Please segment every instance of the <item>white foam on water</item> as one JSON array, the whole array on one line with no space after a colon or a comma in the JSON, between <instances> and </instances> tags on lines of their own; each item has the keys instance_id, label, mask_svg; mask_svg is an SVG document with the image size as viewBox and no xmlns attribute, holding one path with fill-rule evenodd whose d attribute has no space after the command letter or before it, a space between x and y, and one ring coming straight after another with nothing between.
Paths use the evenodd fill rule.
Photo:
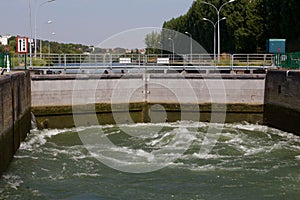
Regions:
<instances>
[{"instance_id":1,"label":"white foam on water","mask_svg":"<svg viewBox=\"0 0 300 200\"><path fill-rule=\"evenodd\" d=\"M175 157L179 157L186 151L189 146L184 146L188 142L190 143L197 138L189 132L186 128L179 127L169 131L163 133L155 134L155 138L151 141L145 144L154 148L155 149L151 152L146 151L142 149L133 149L129 147L123 147L112 145L107 144L100 147L96 145L86 145L87 148L92 156L101 160L103 159L115 165L127 166L134 165L145 165L158 164L156 165L165 164L171 158ZM144 124L136 124L134 125L127 125L133 127L144 127ZM156 125L155 126L165 125L164 124ZM149 125L151 128L152 124ZM139 138L143 140L144 138ZM150 138L145 138L146 140Z\"/></svg>"},{"instance_id":2,"label":"white foam on water","mask_svg":"<svg viewBox=\"0 0 300 200\"><path fill-rule=\"evenodd\" d=\"M232 144L239 145L244 143L245 139L245 138L240 137L240 135L231 135L227 134L227 138L229 136L231 136L231 139L228 139L230 140L223 142L227 144Z\"/></svg>"},{"instance_id":3,"label":"white foam on water","mask_svg":"<svg viewBox=\"0 0 300 200\"><path fill-rule=\"evenodd\" d=\"M51 137L65 132L69 130L67 130L51 129L53 130L44 129L46 130L38 131L32 131L31 134L28 135L27 139L23 142L21 143L20 148L22 150L31 150L35 148L37 148L43 145L47 142L47 139Z\"/></svg>"},{"instance_id":4,"label":"white foam on water","mask_svg":"<svg viewBox=\"0 0 300 200\"><path fill-rule=\"evenodd\" d=\"M24 159L29 158L34 160L38 160L39 158L38 157L30 156L24 156L26 155L23 156L19 155L15 155L14 158L19 159Z\"/></svg>"},{"instance_id":5,"label":"white foam on water","mask_svg":"<svg viewBox=\"0 0 300 200\"><path fill-rule=\"evenodd\" d=\"M7 186L15 190L18 190L18 186L19 188L23 182L23 179L22 181L21 177L14 175L6 174L2 176L4 180L7 184Z\"/></svg>"},{"instance_id":6,"label":"white foam on water","mask_svg":"<svg viewBox=\"0 0 300 200\"><path fill-rule=\"evenodd\" d=\"M192 158L202 159L206 160L211 159L218 159L231 158L231 156L224 155L214 154L205 154L197 153L193 153L192 156Z\"/></svg>"},{"instance_id":7,"label":"white foam on water","mask_svg":"<svg viewBox=\"0 0 300 200\"><path fill-rule=\"evenodd\" d=\"M80 155L73 156L70 158L76 161L84 160L85 159L90 157L87 155L82 154Z\"/></svg>"},{"instance_id":8,"label":"white foam on water","mask_svg":"<svg viewBox=\"0 0 300 200\"><path fill-rule=\"evenodd\" d=\"M77 173L73 174L73 176L80 177L100 177L104 176L99 174L93 173Z\"/></svg>"},{"instance_id":9,"label":"white foam on water","mask_svg":"<svg viewBox=\"0 0 300 200\"><path fill-rule=\"evenodd\" d=\"M167 127L167 129L159 133L149 131L149 135L138 136L139 142L143 141L146 146L154 149L151 153L142 149L132 149L129 147L116 147L112 148L105 146L91 146L91 147L80 145L72 146L68 146L61 148L54 145L43 148L45 154L49 154L53 160L59 159L58 155L66 155L71 159L80 162L85 159L100 156L92 153L88 154L84 153L83 149L96 148L102 157L107 160L116 164L128 166L132 165L163 164L167 163L170 157L176 157L185 161L198 159L211 160L220 160L220 165L224 164L233 157L238 157L241 155L231 155L226 153L222 156L222 148L217 145L219 144L227 146L236 150L244 156L253 156L287 148L297 151L300 149L300 137L289 133L284 132L264 126L250 124L246 123L236 124L224 124L225 131L216 135L221 138L216 145L216 150L204 155L197 151L191 154L182 154L187 150L185 144L194 142L192 147L200 149L203 144L203 138L207 133L195 130L195 128L206 130L207 126L218 128L223 126L219 124L212 124L197 122L183 121L183 122L148 124L141 123L137 124L107 125L103 126L81 127L72 129L33 131L26 141L21 144L21 150L38 150L40 146L44 145L48 139L56 135L63 134L66 132L73 132L91 130L104 129L105 135L116 134L121 134L120 127L125 127L130 129L137 130L136 135L146 127L151 131L151 127ZM175 165L182 165L190 169L197 169L193 160L191 164L180 164L173 161L169 161ZM25 156L18 156L17 154L16 158L21 159L29 158L34 159L38 159L37 157ZM261 133L263 137L256 137L257 133L254 135L248 133L248 131ZM155 158L157 152L160 154L160 158ZM202 166L199 166L200 171L206 168ZM272 140L273 136L277 136L276 141ZM136 140L129 139L132 144ZM299 161L299 155L294 158ZM57 179L63 177L51 177ZM213 167L221 167L217 165Z\"/></svg>"},{"instance_id":10,"label":"white foam on water","mask_svg":"<svg viewBox=\"0 0 300 200\"><path fill-rule=\"evenodd\" d=\"M199 165L201 166L197 165L191 165L189 168L189 170L194 171L214 171L216 170L216 166L211 164L206 164L208 165Z\"/></svg>"},{"instance_id":11,"label":"white foam on water","mask_svg":"<svg viewBox=\"0 0 300 200\"><path fill-rule=\"evenodd\" d=\"M118 164L119 163L125 165L129 165L136 162L138 163L140 162L144 163L145 162L150 162L154 160L154 155L141 149L131 149L127 147L115 147L107 149L102 147L102 148L98 149L100 150L100 154L101 158L102 156L109 160L114 161L119 160ZM114 158L109 159L109 156L114 157ZM95 155L95 154L91 153L94 157ZM96 155L97 156L95 157L99 156L100 155ZM118 159L115 158L117 157Z\"/></svg>"}]
</instances>

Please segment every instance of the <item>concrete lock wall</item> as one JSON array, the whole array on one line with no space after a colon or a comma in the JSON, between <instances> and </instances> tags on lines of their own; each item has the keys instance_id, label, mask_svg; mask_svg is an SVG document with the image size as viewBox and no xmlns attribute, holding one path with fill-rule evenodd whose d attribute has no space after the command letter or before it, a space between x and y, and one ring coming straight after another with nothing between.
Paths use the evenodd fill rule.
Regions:
<instances>
[{"instance_id":1,"label":"concrete lock wall","mask_svg":"<svg viewBox=\"0 0 300 200\"><path fill-rule=\"evenodd\" d=\"M31 120L31 109L37 115L47 120L50 116L56 124L60 124L59 128L66 128L64 121L72 120L72 105L77 105L80 112L88 112L93 110L100 114L104 124L113 121L111 104L116 104L116 110L122 112L128 110L133 112L132 117L137 118L137 122L147 121L145 115L153 104L163 105L166 110L172 112L172 116L176 116L176 112L180 112L180 104L198 104L201 113L210 113L212 104L227 105L227 114L236 113L239 118L241 113L264 114L264 124L298 134L300 134L300 123L298 123L300 115L300 72L294 71L269 71L266 80L264 75L211 75L188 74L183 76L174 74L160 74L98 75L56 75L30 76L28 72L21 72L0 76L0 174L6 170L15 152L30 130ZM199 119L206 120L210 115L203 115L206 117ZM63 120L57 116L68 116Z\"/></svg>"},{"instance_id":2,"label":"concrete lock wall","mask_svg":"<svg viewBox=\"0 0 300 200\"><path fill-rule=\"evenodd\" d=\"M300 122L299 124L300 116L300 71L269 71L266 78L265 102L264 123L269 126L281 129L282 130L295 133L300 135Z\"/></svg>"},{"instance_id":3,"label":"concrete lock wall","mask_svg":"<svg viewBox=\"0 0 300 200\"><path fill-rule=\"evenodd\" d=\"M9 163L12 159L14 154L20 146L20 142L24 140L26 136L29 132L31 127L31 99L30 74L26 72L19 72L8 75L4 75L0 76L0 174L4 172L8 168Z\"/></svg>"},{"instance_id":4,"label":"concrete lock wall","mask_svg":"<svg viewBox=\"0 0 300 200\"><path fill-rule=\"evenodd\" d=\"M145 108L145 103L148 105L158 104L163 105L167 111L180 111L178 104L198 104L201 112L209 113L211 110L211 104L214 103L222 105L227 104L227 113L253 113L262 115L263 111L264 97L264 75L222 75L222 77L214 75L188 75L156 74L136 75L83 75L79 76L71 75L32 76L32 107L33 111L36 116L42 116L42 121L56 120L58 115L72 114L72 105L92 105L92 109L96 107L96 113L107 113L111 112L111 104L126 104L123 106L117 106L117 110L121 111L125 111L128 102L130 111L138 111L143 112ZM148 121L143 118L136 121ZM112 116L106 116L107 119ZM84 110L87 112L92 110Z\"/></svg>"}]
</instances>

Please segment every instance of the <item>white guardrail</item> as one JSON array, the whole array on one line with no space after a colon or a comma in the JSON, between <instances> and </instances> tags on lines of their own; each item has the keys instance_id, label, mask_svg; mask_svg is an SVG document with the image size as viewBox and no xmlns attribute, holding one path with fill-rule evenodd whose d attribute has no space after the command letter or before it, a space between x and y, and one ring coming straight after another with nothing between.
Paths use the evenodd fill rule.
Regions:
<instances>
[{"instance_id":1,"label":"white guardrail","mask_svg":"<svg viewBox=\"0 0 300 200\"><path fill-rule=\"evenodd\" d=\"M145 68L153 70L166 69L203 69L210 70L208 69L227 70L260 70L274 67L274 54L222 54L218 64L213 55L209 54L194 54L190 55L164 54L153 54L149 55L137 54L42 54L32 59L33 67L27 64L29 68L36 69L60 70L60 72L69 70L79 70L83 71L96 70L104 70L108 69L112 70L123 69L121 70L138 69L145 69ZM27 63L30 59L28 56Z\"/></svg>"}]
</instances>

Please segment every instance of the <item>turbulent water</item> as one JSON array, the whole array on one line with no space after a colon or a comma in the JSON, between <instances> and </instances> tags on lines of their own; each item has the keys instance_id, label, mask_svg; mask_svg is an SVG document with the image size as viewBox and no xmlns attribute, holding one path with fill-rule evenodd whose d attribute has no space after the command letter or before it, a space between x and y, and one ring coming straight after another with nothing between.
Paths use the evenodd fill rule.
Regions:
<instances>
[{"instance_id":1,"label":"turbulent water","mask_svg":"<svg viewBox=\"0 0 300 200\"><path fill-rule=\"evenodd\" d=\"M177 123L155 124L142 124L115 126L83 127L79 129L80 134L96 134L100 128L105 134L98 137L109 138L113 145L99 145L93 144L83 145L78 134L78 129L32 131L15 156L8 172L4 174L0 180L0 199L160 199L185 199L189 200L202 199L300 199L300 137L263 126L246 124L226 124L221 132L216 134L216 143L208 154L201 153L207 135L206 133L210 126L220 126L206 123L184 122ZM118 166L126 166L127 171L137 170L135 174L117 170ZM108 160L111 155L110 161L106 165L99 161L103 158ZM99 157L90 149L97 149L98 153L105 156ZM150 170L155 168L156 165L157 169L147 173L142 173L144 169ZM115 163L114 169L108 166L112 163ZM185 146L181 141L189 145Z\"/></svg>"}]
</instances>

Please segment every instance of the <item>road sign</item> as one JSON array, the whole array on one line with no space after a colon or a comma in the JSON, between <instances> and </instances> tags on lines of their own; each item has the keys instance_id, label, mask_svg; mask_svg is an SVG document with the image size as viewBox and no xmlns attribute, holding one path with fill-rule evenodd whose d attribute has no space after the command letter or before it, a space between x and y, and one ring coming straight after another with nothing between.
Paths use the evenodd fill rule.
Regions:
<instances>
[{"instance_id":1,"label":"road sign","mask_svg":"<svg viewBox=\"0 0 300 200\"><path fill-rule=\"evenodd\" d=\"M17 53L21 54L25 54L28 53L28 38L22 37L17 37L17 45L16 50L17 48Z\"/></svg>"}]
</instances>

